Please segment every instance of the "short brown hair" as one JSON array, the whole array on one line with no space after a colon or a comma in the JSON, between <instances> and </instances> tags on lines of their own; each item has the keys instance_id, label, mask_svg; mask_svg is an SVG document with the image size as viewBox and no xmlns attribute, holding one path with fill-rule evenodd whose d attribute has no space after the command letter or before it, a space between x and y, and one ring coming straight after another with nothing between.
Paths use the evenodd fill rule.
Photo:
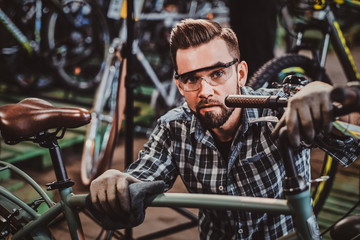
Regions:
<instances>
[{"instance_id":1,"label":"short brown hair","mask_svg":"<svg viewBox=\"0 0 360 240\"><path fill-rule=\"evenodd\" d=\"M184 19L176 25L173 29L171 33L170 40L170 49L172 61L175 70L177 71L176 55L177 49L186 49L190 47L195 47L200 45L204 43L207 43L217 37L219 37L225 41L228 47L230 52L234 58L240 59L240 54L237 37L232 29L225 27L219 26L221 25L211 20L199 19Z\"/></svg>"}]
</instances>

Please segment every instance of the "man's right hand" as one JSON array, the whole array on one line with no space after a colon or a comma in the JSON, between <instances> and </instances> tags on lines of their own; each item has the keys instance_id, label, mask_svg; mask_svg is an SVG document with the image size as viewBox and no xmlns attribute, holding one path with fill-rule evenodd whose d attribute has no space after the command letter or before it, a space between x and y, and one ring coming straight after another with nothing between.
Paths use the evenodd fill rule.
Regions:
<instances>
[{"instance_id":1,"label":"man's right hand","mask_svg":"<svg viewBox=\"0 0 360 240\"><path fill-rule=\"evenodd\" d=\"M130 206L130 201L129 184L141 181L127 174L117 170L111 169L105 172L97 178L93 180L90 186L91 201L96 209L101 212L104 212L110 216L116 216L122 213L129 213L131 205Z\"/></svg>"}]
</instances>

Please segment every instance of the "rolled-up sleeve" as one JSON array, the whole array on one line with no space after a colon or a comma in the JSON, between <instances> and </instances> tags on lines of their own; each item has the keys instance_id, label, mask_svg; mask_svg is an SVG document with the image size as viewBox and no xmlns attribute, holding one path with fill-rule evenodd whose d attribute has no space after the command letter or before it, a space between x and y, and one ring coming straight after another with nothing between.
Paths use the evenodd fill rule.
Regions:
<instances>
[{"instance_id":1,"label":"rolled-up sleeve","mask_svg":"<svg viewBox=\"0 0 360 240\"><path fill-rule=\"evenodd\" d=\"M172 147L170 132L167 126L159 121L158 122L151 135L148 142L144 145L144 149L140 151L138 155L138 159L129 166L125 171L136 178L145 181L149 181L162 180L166 183L165 191L169 190L172 186L178 174L178 171L175 163L174 163L171 149Z\"/></svg>"},{"instance_id":2,"label":"rolled-up sleeve","mask_svg":"<svg viewBox=\"0 0 360 240\"><path fill-rule=\"evenodd\" d=\"M347 167L357 159L360 154L360 143L359 139L354 138L350 137L345 137L340 139L336 136L332 134L326 134L320 133L317 138L316 142L319 148L323 149L329 155L337 160L342 166Z\"/></svg>"}]
</instances>

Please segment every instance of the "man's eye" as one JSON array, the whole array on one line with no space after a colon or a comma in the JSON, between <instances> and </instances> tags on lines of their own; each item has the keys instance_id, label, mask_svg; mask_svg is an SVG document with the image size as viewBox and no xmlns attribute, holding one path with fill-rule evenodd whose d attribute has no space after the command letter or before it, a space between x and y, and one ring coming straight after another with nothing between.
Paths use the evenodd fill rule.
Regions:
<instances>
[{"instance_id":1,"label":"man's eye","mask_svg":"<svg viewBox=\"0 0 360 240\"><path fill-rule=\"evenodd\" d=\"M197 82L199 78L195 76L190 76L192 77L188 77L183 80L183 83L186 84L192 84Z\"/></svg>"},{"instance_id":2,"label":"man's eye","mask_svg":"<svg viewBox=\"0 0 360 240\"><path fill-rule=\"evenodd\" d=\"M212 72L211 77L212 79L216 79L220 78L224 75L224 71L220 69L219 70L215 70L217 71Z\"/></svg>"}]
</instances>

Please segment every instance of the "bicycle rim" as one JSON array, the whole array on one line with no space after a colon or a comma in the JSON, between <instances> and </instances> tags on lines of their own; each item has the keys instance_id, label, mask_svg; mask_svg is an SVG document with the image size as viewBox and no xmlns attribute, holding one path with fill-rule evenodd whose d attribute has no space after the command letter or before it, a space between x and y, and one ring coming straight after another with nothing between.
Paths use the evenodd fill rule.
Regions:
<instances>
[{"instance_id":1,"label":"bicycle rim","mask_svg":"<svg viewBox=\"0 0 360 240\"><path fill-rule=\"evenodd\" d=\"M271 87L273 83L277 83L281 84L283 79L288 75L294 75L303 76L310 80L310 81L315 80L318 73L314 67L313 61L309 58L301 55L293 54L287 54L287 55L273 59L263 65L253 76L249 81L247 85L255 89L262 87ZM337 167L337 163L330 158L326 157L322 164L320 176L328 176L329 179L312 186L312 196L316 198L313 203L314 213L318 214L325 202L325 201L329 194L335 177ZM326 82L331 82L326 74L324 76Z\"/></svg>"},{"instance_id":2,"label":"bicycle rim","mask_svg":"<svg viewBox=\"0 0 360 240\"><path fill-rule=\"evenodd\" d=\"M94 101L94 111L92 114L92 120L88 127L82 155L81 166L81 177L83 185L89 185L92 180L110 167L113 152L115 147L116 139L119 134L125 106L125 95L124 78L125 76L124 65L117 62L119 66L113 66L109 68L108 83L103 92L98 91ZM118 69L124 69L121 71Z\"/></svg>"},{"instance_id":3,"label":"bicycle rim","mask_svg":"<svg viewBox=\"0 0 360 240\"><path fill-rule=\"evenodd\" d=\"M110 42L110 35L105 18L102 13L99 6L91 1L68 1L64 6L64 12L70 15L75 20L76 28L67 21L65 16L55 12L50 12L47 29L47 41L50 52L52 63L56 70L58 75L64 84L72 89L86 91L91 90L99 83L104 68L107 52Z\"/></svg>"}]
</instances>

